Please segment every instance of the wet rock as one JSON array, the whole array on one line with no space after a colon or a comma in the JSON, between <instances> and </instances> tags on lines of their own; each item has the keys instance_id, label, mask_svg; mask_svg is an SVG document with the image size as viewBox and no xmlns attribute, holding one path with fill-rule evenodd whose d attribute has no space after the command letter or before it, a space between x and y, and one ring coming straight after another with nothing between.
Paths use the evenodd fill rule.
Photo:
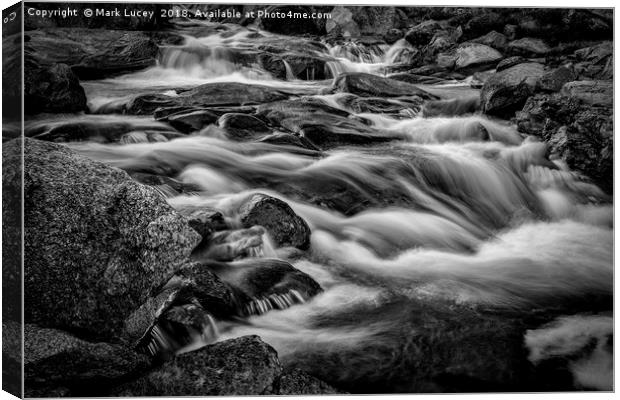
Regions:
<instances>
[{"instance_id":1,"label":"wet rock","mask_svg":"<svg viewBox=\"0 0 620 400\"><path fill-rule=\"evenodd\" d=\"M347 108L352 110L357 113L403 114L408 115L413 114L420 110L423 100L419 98L404 99L400 100L392 99L386 99L379 97L358 97L354 95L349 95L338 98L338 102Z\"/></svg>"},{"instance_id":2,"label":"wet rock","mask_svg":"<svg viewBox=\"0 0 620 400\"><path fill-rule=\"evenodd\" d=\"M43 328L30 324L24 324L24 365L26 396L30 396L30 391L40 394L46 393L51 396L58 387L65 387L75 396L102 396L106 394L109 386L120 382L147 370L151 364L147 358L122 345L99 342L93 343L82 340L60 330Z\"/></svg>"},{"instance_id":3,"label":"wet rock","mask_svg":"<svg viewBox=\"0 0 620 400\"><path fill-rule=\"evenodd\" d=\"M198 131L208 125L215 123L218 118L215 114L207 110L200 110L187 113L177 113L166 118L168 123L176 129L182 132L187 133Z\"/></svg>"},{"instance_id":4,"label":"wet rock","mask_svg":"<svg viewBox=\"0 0 620 400\"><path fill-rule=\"evenodd\" d=\"M388 44L392 44L404 37L404 32L400 29L399 29L394 28L390 29L385 33L383 37L386 43Z\"/></svg>"},{"instance_id":5,"label":"wet rock","mask_svg":"<svg viewBox=\"0 0 620 400\"><path fill-rule=\"evenodd\" d=\"M263 244L263 236L265 229L260 226L257 226L245 229L220 231L212 235L204 245L197 248L192 257L199 260L234 261L232 260L249 257L261 256Z\"/></svg>"},{"instance_id":6,"label":"wet rock","mask_svg":"<svg viewBox=\"0 0 620 400\"><path fill-rule=\"evenodd\" d=\"M191 227L203 237L203 240L207 239L215 232L222 230L228 229L229 227L222 213L215 209L207 207L202 207L198 208L177 208L178 212L187 218L189 226Z\"/></svg>"},{"instance_id":7,"label":"wet rock","mask_svg":"<svg viewBox=\"0 0 620 400\"><path fill-rule=\"evenodd\" d=\"M305 137L301 137L293 134L278 132L272 134L264 136L257 141L267 143L278 145L298 147L302 149L306 149L312 151L319 151L318 147L315 146L312 142L308 141Z\"/></svg>"},{"instance_id":8,"label":"wet rock","mask_svg":"<svg viewBox=\"0 0 620 400\"><path fill-rule=\"evenodd\" d=\"M125 397L142 396L193 396L258 395L271 391L276 378L281 374L282 368L278 359L276 351L257 336L246 336L210 345L196 351L182 354L134 382L118 388L115 392L116 395Z\"/></svg>"},{"instance_id":9,"label":"wet rock","mask_svg":"<svg viewBox=\"0 0 620 400\"><path fill-rule=\"evenodd\" d=\"M529 60L520 56L513 56L504 59L497 64L496 68L496 72L499 72L507 69L519 64L531 62Z\"/></svg>"},{"instance_id":10,"label":"wet rock","mask_svg":"<svg viewBox=\"0 0 620 400\"><path fill-rule=\"evenodd\" d=\"M236 140L240 140L252 138L258 135L270 132L271 130L263 121L251 115L236 113L228 113L221 116L218 121L218 125L228 133L229 138Z\"/></svg>"},{"instance_id":11,"label":"wet rock","mask_svg":"<svg viewBox=\"0 0 620 400\"><path fill-rule=\"evenodd\" d=\"M52 66L40 68L36 66L29 66L24 69L24 109L26 114L35 114L43 112L60 113L70 113L83 111L87 110L85 93L77 77L66 64L53 64Z\"/></svg>"},{"instance_id":12,"label":"wet rock","mask_svg":"<svg viewBox=\"0 0 620 400\"><path fill-rule=\"evenodd\" d=\"M142 69L155 65L159 49L155 42L142 32L120 31L101 29L68 28L66 29L47 29L28 32L28 40L24 47L25 57L31 58L43 67L51 64L60 63L67 64L80 79L99 79L119 74Z\"/></svg>"},{"instance_id":13,"label":"wet rock","mask_svg":"<svg viewBox=\"0 0 620 400\"><path fill-rule=\"evenodd\" d=\"M423 107L423 113L424 117L446 116L450 117L468 114L472 114L478 110L480 106L480 100L479 96L468 98L461 98L445 100L430 101L425 103Z\"/></svg>"},{"instance_id":14,"label":"wet rock","mask_svg":"<svg viewBox=\"0 0 620 400\"><path fill-rule=\"evenodd\" d=\"M595 106L607 106L611 107L613 104L613 82L609 80L607 81L577 81L569 82L563 85L561 92L563 95L575 98L587 104Z\"/></svg>"},{"instance_id":15,"label":"wet rock","mask_svg":"<svg viewBox=\"0 0 620 400\"><path fill-rule=\"evenodd\" d=\"M540 90L547 92L556 92L561 90L565 83L573 81L578 77L572 66L562 66L547 72L538 80L537 87Z\"/></svg>"},{"instance_id":16,"label":"wet rock","mask_svg":"<svg viewBox=\"0 0 620 400\"><path fill-rule=\"evenodd\" d=\"M503 58L502 54L490 47L483 44L467 43L462 43L456 50L455 69L463 71L466 70L468 71L484 69L494 65Z\"/></svg>"},{"instance_id":17,"label":"wet rock","mask_svg":"<svg viewBox=\"0 0 620 400\"><path fill-rule=\"evenodd\" d=\"M141 115L154 113L158 108L183 107L241 106L239 105L261 104L284 99L288 97L286 94L278 90L265 86L229 82L227 83L211 83L202 85L190 90L182 91L176 96L168 96L161 94L147 94L139 95L126 105L125 113L134 114Z\"/></svg>"},{"instance_id":18,"label":"wet rock","mask_svg":"<svg viewBox=\"0 0 620 400\"><path fill-rule=\"evenodd\" d=\"M301 53L288 51L281 54L272 54L264 53L259 56L259 61L261 66L275 77L284 80L298 79L305 80L322 80L331 77L326 63L332 59L307 53Z\"/></svg>"},{"instance_id":19,"label":"wet rock","mask_svg":"<svg viewBox=\"0 0 620 400\"><path fill-rule=\"evenodd\" d=\"M614 70L613 65L613 44L609 41L605 41L597 45L584 48L575 51L574 55L579 62L576 67L582 77L592 79L604 79L602 80L612 79Z\"/></svg>"},{"instance_id":20,"label":"wet rock","mask_svg":"<svg viewBox=\"0 0 620 400\"><path fill-rule=\"evenodd\" d=\"M405 34L405 38L408 42L414 46L423 46L429 44L429 43L435 34L435 32L442 29L440 24L437 22L432 20L428 20L421 23L413 27Z\"/></svg>"},{"instance_id":21,"label":"wet rock","mask_svg":"<svg viewBox=\"0 0 620 400\"><path fill-rule=\"evenodd\" d=\"M389 97L412 96L418 96L424 99L433 99L434 96L416 86L409 84L371 74L361 73L347 73L339 76L334 83L333 90L337 92L346 92L365 97Z\"/></svg>"},{"instance_id":22,"label":"wet rock","mask_svg":"<svg viewBox=\"0 0 620 400\"><path fill-rule=\"evenodd\" d=\"M165 197L172 197L177 196L180 194L190 194L201 191L200 187L193 184L188 184L166 176L146 173L132 172L130 175L133 179L143 184L151 186ZM190 227L197 231L196 226L189 223Z\"/></svg>"},{"instance_id":23,"label":"wet rock","mask_svg":"<svg viewBox=\"0 0 620 400\"><path fill-rule=\"evenodd\" d=\"M550 145L550 151L558 157L564 160L572 170L579 171L587 176L609 193L613 190L613 114L611 106L594 106L583 102L576 97L564 96L560 94L538 94L529 98L521 112L517 113L516 121L520 131L540 137Z\"/></svg>"},{"instance_id":24,"label":"wet rock","mask_svg":"<svg viewBox=\"0 0 620 400\"><path fill-rule=\"evenodd\" d=\"M549 46L542 40L528 37L512 41L508 45L508 51L515 55L519 55L527 57L539 57L547 55L551 50Z\"/></svg>"},{"instance_id":25,"label":"wet rock","mask_svg":"<svg viewBox=\"0 0 620 400\"><path fill-rule=\"evenodd\" d=\"M470 42L482 44L493 48L502 52L506 50L508 43L508 38L503 34L496 31L491 31L485 35L474 39L471 39Z\"/></svg>"},{"instance_id":26,"label":"wet rock","mask_svg":"<svg viewBox=\"0 0 620 400\"><path fill-rule=\"evenodd\" d=\"M325 395L342 393L320 380L306 373L299 369L294 369L284 372L278 379L275 386L276 386L273 394L282 395Z\"/></svg>"},{"instance_id":27,"label":"wet rock","mask_svg":"<svg viewBox=\"0 0 620 400\"><path fill-rule=\"evenodd\" d=\"M24 178L25 208L25 320L46 327L56 327L68 330L75 330L89 337L100 339L115 337L120 330L125 317L143 302L152 290L164 283L189 254L200 239L199 235L188 226L186 220L175 212L156 191L133 181L125 172L75 154L64 146L31 139L24 139L24 159L26 174ZM2 146L7 168L16 168L20 142L16 140ZM13 187L19 183L8 181L6 185Z\"/></svg>"},{"instance_id":28,"label":"wet rock","mask_svg":"<svg viewBox=\"0 0 620 400\"><path fill-rule=\"evenodd\" d=\"M249 198L240 206L239 211L240 220L243 226L247 228L257 225L263 226L267 231L274 242L279 247L293 246L302 249L308 249L310 242L310 229L305 221L300 217L283 201L273 197L262 194L254 194Z\"/></svg>"},{"instance_id":29,"label":"wet rock","mask_svg":"<svg viewBox=\"0 0 620 400\"><path fill-rule=\"evenodd\" d=\"M498 72L490 77L485 83L480 93L482 110L486 114L494 115L506 118L512 117L514 112L522 108L527 99L534 91L537 81L544 73L544 68L541 64L535 63L522 63Z\"/></svg>"}]
</instances>

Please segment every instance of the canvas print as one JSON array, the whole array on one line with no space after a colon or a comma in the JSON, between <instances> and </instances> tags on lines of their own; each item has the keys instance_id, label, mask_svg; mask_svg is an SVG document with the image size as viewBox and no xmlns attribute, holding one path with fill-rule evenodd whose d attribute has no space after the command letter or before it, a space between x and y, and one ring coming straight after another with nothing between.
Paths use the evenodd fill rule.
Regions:
<instances>
[{"instance_id":1,"label":"canvas print","mask_svg":"<svg viewBox=\"0 0 620 400\"><path fill-rule=\"evenodd\" d=\"M613 391L613 9L438 7L315 5L88 3L25 2L3 13L3 192L4 390L28 397L96 396L100 397L608 391Z\"/></svg>"}]
</instances>

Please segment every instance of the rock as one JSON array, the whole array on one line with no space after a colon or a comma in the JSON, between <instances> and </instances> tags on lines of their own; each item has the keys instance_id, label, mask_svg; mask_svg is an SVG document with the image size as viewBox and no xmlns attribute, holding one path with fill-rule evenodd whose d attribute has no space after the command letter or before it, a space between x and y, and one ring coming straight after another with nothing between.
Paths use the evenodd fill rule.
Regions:
<instances>
[{"instance_id":1,"label":"rock","mask_svg":"<svg viewBox=\"0 0 620 400\"><path fill-rule=\"evenodd\" d=\"M84 90L80 84L78 78L66 64L53 64L52 66L40 68L31 68L29 67L24 69L24 109L26 114L35 114L43 112L60 113L68 113L79 112L87 110L86 97Z\"/></svg>"},{"instance_id":2,"label":"rock","mask_svg":"<svg viewBox=\"0 0 620 400\"><path fill-rule=\"evenodd\" d=\"M331 77L326 63L332 59L307 53L301 53L292 51L288 51L280 54L263 53L258 58L260 65L275 77L284 80L300 79L305 80L322 80Z\"/></svg>"},{"instance_id":3,"label":"rock","mask_svg":"<svg viewBox=\"0 0 620 400\"><path fill-rule=\"evenodd\" d=\"M358 95L364 97L388 97L411 96L418 96L424 99L433 99L434 96L416 86L406 83L370 74L362 73L346 73L341 75L334 81L333 90L337 92L346 92Z\"/></svg>"},{"instance_id":4,"label":"rock","mask_svg":"<svg viewBox=\"0 0 620 400\"><path fill-rule=\"evenodd\" d=\"M399 29L394 28L390 29L385 33L383 37L386 43L391 45L400 39L404 37L404 32Z\"/></svg>"},{"instance_id":5,"label":"rock","mask_svg":"<svg viewBox=\"0 0 620 400\"><path fill-rule=\"evenodd\" d=\"M463 28L463 40L469 40L478 37L492 31L499 31L503 29L505 23L501 15L493 10L487 10L489 11L474 16L467 21Z\"/></svg>"},{"instance_id":6,"label":"rock","mask_svg":"<svg viewBox=\"0 0 620 400\"><path fill-rule=\"evenodd\" d=\"M563 95L578 99L587 104L595 106L613 106L613 81L575 81L566 83L562 88L561 92Z\"/></svg>"},{"instance_id":7,"label":"rock","mask_svg":"<svg viewBox=\"0 0 620 400\"><path fill-rule=\"evenodd\" d=\"M30 396L31 391L48 393L59 387L67 387L74 396L105 396L109 387L148 369L151 364L147 358L122 345L99 342L93 343L82 340L60 330L43 328L30 324L24 324L24 367L26 396Z\"/></svg>"},{"instance_id":8,"label":"rock","mask_svg":"<svg viewBox=\"0 0 620 400\"><path fill-rule=\"evenodd\" d=\"M254 116L238 113L228 113L221 116L218 121L218 125L228 133L229 138L236 140L240 140L252 138L258 135L271 132L271 129L262 121Z\"/></svg>"},{"instance_id":9,"label":"rock","mask_svg":"<svg viewBox=\"0 0 620 400\"><path fill-rule=\"evenodd\" d=\"M578 77L572 66L563 66L547 72L538 80L537 87L539 90L549 92L556 92L561 90L565 83L573 81Z\"/></svg>"},{"instance_id":10,"label":"rock","mask_svg":"<svg viewBox=\"0 0 620 400\"><path fill-rule=\"evenodd\" d=\"M182 132L187 133L198 131L207 126L216 122L218 118L215 114L207 110L200 110L187 113L180 113L167 117L167 122L176 129Z\"/></svg>"},{"instance_id":11,"label":"rock","mask_svg":"<svg viewBox=\"0 0 620 400\"><path fill-rule=\"evenodd\" d=\"M427 20L413 27L405 34L405 38L408 42L414 46L423 46L429 44L429 43L435 34L435 32L442 29L440 25L435 21L431 20Z\"/></svg>"},{"instance_id":12,"label":"rock","mask_svg":"<svg viewBox=\"0 0 620 400\"><path fill-rule=\"evenodd\" d=\"M502 54L490 47L483 44L463 43L456 50L455 70L462 70L483 69L494 65L503 58Z\"/></svg>"},{"instance_id":13,"label":"rock","mask_svg":"<svg viewBox=\"0 0 620 400\"><path fill-rule=\"evenodd\" d=\"M597 45L580 49L573 53L579 62L576 67L582 77L592 79L603 79L605 80L613 78L613 44L608 40Z\"/></svg>"},{"instance_id":14,"label":"rock","mask_svg":"<svg viewBox=\"0 0 620 400\"><path fill-rule=\"evenodd\" d=\"M161 175L137 172L133 172L129 175L135 180L143 184L151 186L165 197L173 197L182 194L193 194L202 191L200 187L196 185L188 183L185 183L169 177ZM198 231L194 225L190 224L191 227L198 232Z\"/></svg>"},{"instance_id":15,"label":"rock","mask_svg":"<svg viewBox=\"0 0 620 400\"><path fill-rule=\"evenodd\" d=\"M587 176L609 193L613 191L613 124L613 112L611 106L594 106L583 102L576 97L569 97L557 93L552 95L546 94L538 94L529 98L521 112L517 113L516 121L519 131L532 135L538 136L550 144L550 151L565 161L571 169L579 171Z\"/></svg>"},{"instance_id":16,"label":"rock","mask_svg":"<svg viewBox=\"0 0 620 400\"><path fill-rule=\"evenodd\" d=\"M139 95L132 99L126 106L125 112L131 114L143 115L144 114L151 114L160 107L196 107L219 106L234 106L266 103L284 99L288 97L286 94L276 89L265 86L229 82L227 83L210 83L202 85L190 90L182 91L176 96L168 96L161 94L147 94Z\"/></svg>"},{"instance_id":17,"label":"rock","mask_svg":"<svg viewBox=\"0 0 620 400\"><path fill-rule=\"evenodd\" d=\"M331 11L332 18L328 19L325 24L325 27L328 34L339 34L346 38L357 37L361 35L360 29L357 23L353 19L353 13L349 8L342 6L335 6Z\"/></svg>"},{"instance_id":18,"label":"rock","mask_svg":"<svg viewBox=\"0 0 620 400\"><path fill-rule=\"evenodd\" d=\"M283 373L278 379L275 386L274 394L281 395L325 395L342 393L320 380L311 376L299 369L293 369Z\"/></svg>"},{"instance_id":19,"label":"rock","mask_svg":"<svg viewBox=\"0 0 620 400\"><path fill-rule=\"evenodd\" d=\"M293 134L278 132L272 134L264 136L257 141L261 142L268 143L276 145L298 147L302 149L306 149L312 151L316 151L320 150L313 144L304 137L300 137Z\"/></svg>"},{"instance_id":20,"label":"rock","mask_svg":"<svg viewBox=\"0 0 620 400\"><path fill-rule=\"evenodd\" d=\"M513 56L504 59L497 64L496 68L496 72L499 72L512 67L516 65L529 62L530 61L520 56Z\"/></svg>"},{"instance_id":21,"label":"rock","mask_svg":"<svg viewBox=\"0 0 620 400\"><path fill-rule=\"evenodd\" d=\"M386 99L379 97L360 97L353 95L338 97L338 103L343 105L346 109L350 109L357 113L369 113L392 114L400 114L404 113L409 114L413 114L421 109L424 100L417 98L399 100L393 99Z\"/></svg>"},{"instance_id":22,"label":"rock","mask_svg":"<svg viewBox=\"0 0 620 400\"><path fill-rule=\"evenodd\" d=\"M471 39L470 42L482 44L493 48L500 51L505 51L507 47L508 43L508 38L503 34L495 31L491 31L485 35L474 39Z\"/></svg>"},{"instance_id":23,"label":"rock","mask_svg":"<svg viewBox=\"0 0 620 400\"><path fill-rule=\"evenodd\" d=\"M544 74L544 68L541 64L533 63L522 63L496 73L489 78L485 83L480 94L482 111L487 114L494 115L506 118L510 118L514 112L522 108L526 100L534 91L537 80Z\"/></svg>"},{"instance_id":24,"label":"rock","mask_svg":"<svg viewBox=\"0 0 620 400\"><path fill-rule=\"evenodd\" d=\"M358 25L361 36L384 36L391 28L395 27L395 22L397 17L396 8L385 6L383 7L351 7L353 13L352 17L354 22Z\"/></svg>"},{"instance_id":25,"label":"rock","mask_svg":"<svg viewBox=\"0 0 620 400\"><path fill-rule=\"evenodd\" d=\"M274 243L279 247L293 246L302 249L307 249L310 244L310 229L305 221L300 217L283 201L273 197L262 194L254 194L243 203L239 209L239 214L241 223L246 229L256 225L262 226L266 229Z\"/></svg>"},{"instance_id":26,"label":"rock","mask_svg":"<svg viewBox=\"0 0 620 400\"><path fill-rule=\"evenodd\" d=\"M527 57L538 57L547 55L551 51L550 47L542 40L533 38L526 37L528 38L524 38L512 41L508 45L508 51L515 55L519 55Z\"/></svg>"},{"instance_id":27,"label":"rock","mask_svg":"<svg viewBox=\"0 0 620 400\"><path fill-rule=\"evenodd\" d=\"M272 391L272 387L282 370L276 351L257 336L245 336L239 338L228 340L207 346L199 350L182 354L134 382L116 389L115 394L122 397L145 396L207 396L258 395Z\"/></svg>"},{"instance_id":28,"label":"rock","mask_svg":"<svg viewBox=\"0 0 620 400\"><path fill-rule=\"evenodd\" d=\"M198 208L177 208L178 212L187 218L189 226L191 227L202 236L203 240L208 239L214 232L222 230L228 229L229 227L222 213L215 209L207 207L202 207Z\"/></svg>"},{"instance_id":29,"label":"rock","mask_svg":"<svg viewBox=\"0 0 620 400\"><path fill-rule=\"evenodd\" d=\"M450 49L456 45L456 39L446 31L442 30L437 32L433 37L429 43L424 49L428 57L446 50Z\"/></svg>"},{"instance_id":30,"label":"rock","mask_svg":"<svg viewBox=\"0 0 620 400\"><path fill-rule=\"evenodd\" d=\"M64 146L26 138L23 142L25 167L24 188L26 203L24 207L25 254L25 320L46 327L56 327L68 330L75 330L88 337L99 339L113 338L118 334L127 315L144 302L151 291L166 282L200 240L199 235L188 226L186 220L175 212L156 191L133 181L125 172L77 155ZM14 140L2 146L7 168L17 168L19 150L22 142ZM21 182L6 181L7 187L21 187Z\"/></svg>"},{"instance_id":31,"label":"rock","mask_svg":"<svg viewBox=\"0 0 620 400\"><path fill-rule=\"evenodd\" d=\"M256 226L246 229L230 230L222 231L215 233L203 246L199 246L192 255L193 259L202 260L231 261L242 258L257 256L263 254L263 236L265 232L264 228L260 226Z\"/></svg>"},{"instance_id":32,"label":"rock","mask_svg":"<svg viewBox=\"0 0 620 400\"><path fill-rule=\"evenodd\" d=\"M34 60L43 67L59 63L67 64L80 79L99 79L119 74L142 69L155 65L159 49L155 42L142 32L120 31L105 29L94 29L69 28L65 29L45 29L28 32L24 50L25 57Z\"/></svg>"},{"instance_id":33,"label":"rock","mask_svg":"<svg viewBox=\"0 0 620 400\"><path fill-rule=\"evenodd\" d=\"M515 40L517 35L518 29L519 29L518 25L510 24L506 24L504 28L503 33L507 38L509 40Z\"/></svg>"}]
</instances>

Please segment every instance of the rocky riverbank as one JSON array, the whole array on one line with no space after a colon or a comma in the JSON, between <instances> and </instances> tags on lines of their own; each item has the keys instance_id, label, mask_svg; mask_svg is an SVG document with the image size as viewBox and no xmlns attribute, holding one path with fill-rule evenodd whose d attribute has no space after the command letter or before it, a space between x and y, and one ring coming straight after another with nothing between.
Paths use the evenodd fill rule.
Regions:
<instances>
[{"instance_id":1,"label":"rocky riverbank","mask_svg":"<svg viewBox=\"0 0 620 400\"><path fill-rule=\"evenodd\" d=\"M86 24L68 20L25 21L25 139L19 139L10 124L3 130L3 186L19 191L20 146L24 147L25 247L26 396L107 396L307 394L354 392L519 391L599 389L608 384L572 374L575 367L604 357L609 347L608 317L612 296L609 243L613 184L613 70L612 13L608 10L269 6L270 11L329 12L332 18L300 24L263 19L204 21L163 18L154 25L139 18ZM575 322L562 316L593 314L598 328L583 334L591 341L545 354L546 333ZM3 215L18 205L15 197L3 201ZM9 78L17 60L7 59L3 68ZM14 37L6 37L2 46L20 46ZM2 329L18 329L9 321Z\"/></svg>"}]
</instances>

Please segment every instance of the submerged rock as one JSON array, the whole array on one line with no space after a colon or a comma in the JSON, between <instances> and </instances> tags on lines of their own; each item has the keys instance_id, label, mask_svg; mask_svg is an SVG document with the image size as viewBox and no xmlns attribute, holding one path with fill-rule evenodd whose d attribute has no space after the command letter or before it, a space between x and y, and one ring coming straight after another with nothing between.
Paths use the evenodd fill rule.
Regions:
<instances>
[{"instance_id":1,"label":"submerged rock","mask_svg":"<svg viewBox=\"0 0 620 400\"><path fill-rule=\"evenodd\" d=\"M118 334L126 317L145 300L151 291L164 283L183 262L200 239L199 235L187 225L186 220L175 212L155 190L133 181L125 172L80 156L63 146L26 138L24 143L25 243L25 268L24 272L25 320L43 326L74 330L93 338L112 338ZM18 168L16 156L20 151L21 141L16 140L3 145L3 154L7 168ZM21 182L6 181L9 187L21 188Z\"/></svg>"},{"instance_id":2,"label":"submerged rock","mask_svg":"<svg viewBox=\"0 0 620 400\"><path fill-rule=\"evenodd\" d=\"M538 80L544 73L544 68L541 64L535 63L522 63L501 71L491 76L485 83L480 93L481 99L481 104L483 112L490 115L494 115L506 118L510 118L514 112L522 108L528 97L533 94Z\"/></svg>"},{"instance_id":3,"label":"submerged rock","mask_svg":"<svg viewBox=\"0 0 620 400\"><path fill-rule=\"evenodd\" d=\"M110 385L118 383L147 370L150 365L148 358L137 353L129 348L116 344L87 342L60 330L43 328L30 324L24 324L24 365L26 396L47 394L53 396L59 387L67 387L73 396L104 396Z\"/></svg>"},{"instance_id":4,"label":"submerged rock","mask_svg":"<svg viewBox=\"0 0 620 400\"><path fill-rule=\"evenodd\" d=\"M134 382L116 389L115 395L126 397L141 396L204 396L259 395L271 391L274 383L282 370L276 351L257 336L245 336L210 345L196 351L182 354Z\"/></svg>"},{"instance_id":5,"label":"submerged rock","mask_svg":"<svg viewBox=\"0 0 620 400\"><path fill-rule=\"evenodd\" d=\"M278 247L285 247L290 246L297 247L301 249L307 249L310 244L310 229L305 221L294 212L286 202L264 194L256 193L249 198L239 207L239 215L241 223L244 227L248 228L259 225L265 228L271 238Z\"/></svg>"}]
</instances>

